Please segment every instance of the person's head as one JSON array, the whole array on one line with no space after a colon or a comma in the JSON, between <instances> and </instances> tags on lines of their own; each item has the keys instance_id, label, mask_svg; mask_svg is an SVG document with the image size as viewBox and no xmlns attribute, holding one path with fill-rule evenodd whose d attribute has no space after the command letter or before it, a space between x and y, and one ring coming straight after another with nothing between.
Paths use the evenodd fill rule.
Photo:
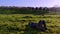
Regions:
<instances>
[{"instance_id":1,"label":"person's head","mask_svg":"<svg viewBox=\"0 0 60 34\"><path fill-rule=\"evenodd\" d=\"M42 20L38 21L40 22L44 21Z\"/></svg>"},{"instance_id":2,"label":"person's head","mask_svg":"<svg viewBox=\"0 0 60 34\"><path fill-rule=\"evenodd\" d=\"M45 22L45 20L41 20L37 23L40 24L43 22Z\"/></svg>"}]
</instances>

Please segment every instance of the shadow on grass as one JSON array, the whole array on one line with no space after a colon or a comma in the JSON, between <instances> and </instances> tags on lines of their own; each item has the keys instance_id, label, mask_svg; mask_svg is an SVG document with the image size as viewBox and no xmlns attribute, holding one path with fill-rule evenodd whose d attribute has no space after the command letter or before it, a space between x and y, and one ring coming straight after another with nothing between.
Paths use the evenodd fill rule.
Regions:
<instances>
[{"instance_id":1,"label":"shadow on grass","mask_svg":"<svg viewBox=\"0 0 60 34\"><path fill-rule=\"evenodd\" d=\"M38 34L36 33L40 32L35 29L28 26L30 25L26 25L26 27L23 34Z\"/></svg>"}]
</instances>

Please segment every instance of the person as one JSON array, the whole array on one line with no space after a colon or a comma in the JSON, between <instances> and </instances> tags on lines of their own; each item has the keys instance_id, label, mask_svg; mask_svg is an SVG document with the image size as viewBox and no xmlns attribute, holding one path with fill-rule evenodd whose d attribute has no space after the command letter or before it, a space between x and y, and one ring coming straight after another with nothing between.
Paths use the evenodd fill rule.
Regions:
<instances>
[{"instance_id":1,"label":"person","mask_svg":"<svg viewBox=\"0 0 60 34\"><path fill-rule=\"evenodd\" d=\"M34 23L30 21L29 24L30 27L40 31L46 31L47 29L46 23L45 20L41 20L37 23Z\"/></svg>"},{"instance_id":2,"label":"person","mask_svg":"<svg viewBox=\"0 0 60 34\"><path fill-rule=\"evenodd\" d=\"M33 28L35 28L35 24L33 22L29 22L29 26Z\"/></svg>"},{"instance_id":3,"label":"person","mask_svg":"<svg viewBox=\"0 0 60 34\"><path fill-rule=\"evenodd\" d=\"M39 30L46 31L47 29L46 22L43 20L41 20L38 22Z\"/></svg>"}]
</instances>

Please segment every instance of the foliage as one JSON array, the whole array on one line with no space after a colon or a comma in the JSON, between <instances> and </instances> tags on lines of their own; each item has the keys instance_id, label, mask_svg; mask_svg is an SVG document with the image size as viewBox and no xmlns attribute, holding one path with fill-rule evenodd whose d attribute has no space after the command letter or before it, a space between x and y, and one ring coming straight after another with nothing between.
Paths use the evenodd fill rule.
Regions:
<instances>
[{"instance_id":1,"label":"foliage","mask_svg":"<svg viewBox=\"0 0 60 34\"><path fill-rule=\"evenodd\" d=\"M0 34L34 34L32 33L37 34L59 34L60 32L60 22L59 24L60 20L59 22L60 18L59 20L60 15L50 15L40 16L25 14L27 15L24 14L23 15L19 14L12 14L8 15L4 14L0 14ZM31 20L32 22L39 23L37 22L41 19L42 19L46 21L46 23L48 30L45 32L41 32L37 30L33 29L28 26L29 20ZM28 18L26 16L28 15L29 16L33 17L32 18L28 17ZM25 17L27 18L22 18L23 16L24 17ZM49 16L50 16L50 17L49 18ZM33 20L34 20L35 21L33 21Z\"/></svg>"},{"instance_id":2,"label":"foliage","mask_svg":"<svg viewBox=\"0 0 60 34\"><path fill-rule=\"evenodd\" d=\"M39 7L33 8L35 7L7 7L3 6L1 7L0 5L0 14L28 14L39 15L43 15L50 12L47 12L50 10L46 7L42 8L44 7L37 8Z\"/></svg>"}]
</instances>

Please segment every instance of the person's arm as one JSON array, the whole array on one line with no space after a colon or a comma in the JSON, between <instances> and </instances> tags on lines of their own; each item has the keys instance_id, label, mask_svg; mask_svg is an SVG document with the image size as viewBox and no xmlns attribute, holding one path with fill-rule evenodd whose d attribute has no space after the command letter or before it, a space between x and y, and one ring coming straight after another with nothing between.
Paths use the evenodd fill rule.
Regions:
<instances>
[{"instance_id":1,"label":"person's arm","mask_svg":"<svg viewBox=\"0 0 60 34\"><path fill-rule=\"evenodd\" d=\"M47 29L46 22L44 21L43 20L44 28Z\"/></svg>"}]
</instances>

